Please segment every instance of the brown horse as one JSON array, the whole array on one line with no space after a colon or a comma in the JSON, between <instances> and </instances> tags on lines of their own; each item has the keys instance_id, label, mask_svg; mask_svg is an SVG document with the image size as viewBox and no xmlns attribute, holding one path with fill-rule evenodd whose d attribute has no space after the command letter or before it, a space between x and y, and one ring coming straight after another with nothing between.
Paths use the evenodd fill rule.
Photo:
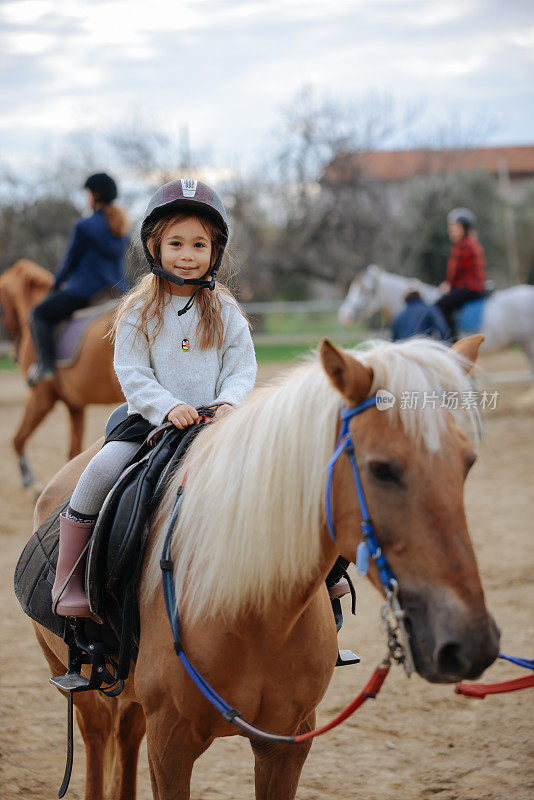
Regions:
<instances>
[{"instance_id":1,"label":"brown horse","mask_svg":"<svg viewBox=\"0 0 534 800\"><path fill-rule=\"evenodd\" d=\"M70 441L68 457L72 458L81 452L84 426L84 407L94 403L113 404L124 399L113 369L113 347L106 335L109 329L112 311L96 319L89 327L83 341L78 360L71 366L58 368L56 380L40 383L29 390L22 421L13 439L13 445L19 460L23 484L28 487L36 482L24 450L26 441L59 400L63 401L67 407L70 419ZM29 325L30 311L49 293L54 281L52 274L28 259L22 259L0 276L0 302L3 308L6 327L15 345L16 357L25 376L36 357Z\"/></svg>"},{"instance_id":2,"label":"brown horse","mask_svg":"<svg viewBox=\"0 0 534 800\"><path fill-rule=\"evenodd\" d=\"M281 382L257 391L239 408L200 433L169 486L154 520L138 593L141 627L139 655L119 701L91 692L73 695L87 754L86 800L135 798L135 766L139 744L146 728L153 796L159 800L187 800L194 761L218 738L239 732L216 711L193 684L173 649L173 638L164 608L159 564L173 500L187 472L180 517L172 538L174 581L181 618L182 642L192 663L220 695L252 723L275 732L293 735L311 730L315 723L315 710L331 680L337 652L336 630L324 580L339 553L353 562L361 536L361 519L349 457L340 456L333 471L332 502L336 542L328 535L325 508L326 465L334 449L341 400L352 407L379 389L387 389L398 399L403 391L433 392L470 391L468 372L482 338L474 335L448 350L441 344L421 341L377 344L370 349L349 354L323 342L320 359L299 368ZM370 408L352 419L350 426L366 499L378 540L399 582L401 601L409 616L409 638L417 672L431 682L450 682L478 676L498 655L499 633L487 609L468 532L463 501L463 482L475 459L473 443L451 411L429 407L418 411L397 403L386 411ZM255 756L256 797L262 800L292 800L311 743L290 746L249 739ZM90 455L90 451L62 469L36 507L36 525L72 487ZM54 675L65 671L66 651L63 641L36 624L37 636ZM384 593L374 563L368 572L372 583Z\"/></svg>"}]
</instances>

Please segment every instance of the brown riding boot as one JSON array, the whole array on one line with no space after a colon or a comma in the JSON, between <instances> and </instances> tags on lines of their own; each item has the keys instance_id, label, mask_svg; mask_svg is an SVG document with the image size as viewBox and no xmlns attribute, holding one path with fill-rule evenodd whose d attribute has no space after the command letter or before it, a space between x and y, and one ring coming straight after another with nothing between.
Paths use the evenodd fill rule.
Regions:
<instances>
[{"instance_id":1,"label":"brown riding boot","mask_svg":"<svg viewBox=\"0 0 534 800\"><path fill-rule=\"evenodd\" d=\"M70 519L61 513L60 518L59 551L55 579L52 591L52 609L55 614L65 617L87 617L91 616L89 604L83 586L86 560L86 552L84 552L94 529L94 523L83 523Z\"/></svg>"},{"instance_id":2,"label":"brown riding boot","mask_svg":"<svg viewBox=\"0 0 534 800\"><path fill-rule=\"evenodd\" d=\"M350 589L348 581L342 576L335 584L329 587L329 595L331 599L335 599L346 595L350 593Z\"/></svg>"}]
</instances>

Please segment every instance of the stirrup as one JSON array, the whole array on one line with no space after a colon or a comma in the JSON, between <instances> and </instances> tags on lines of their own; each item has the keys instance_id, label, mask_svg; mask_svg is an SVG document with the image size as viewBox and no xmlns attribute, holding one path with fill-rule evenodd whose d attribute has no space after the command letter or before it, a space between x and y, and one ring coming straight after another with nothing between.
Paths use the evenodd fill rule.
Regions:
<instances>
[{"instance_id":1,"label":"stirrup","mask_svg":"<svg viewBox=\"0 0 534 800\"><path fill-rule=\"evenodd\" d=\"M83 619L65 618L66 622L64 639L68 647L68 669L64 675L51 677L50 682L59 689L67 694L68 703L67 712L67 757L63 780L58 793L58 798L62 798L66 794L69 784L72 770L74 749L73 726L73 696L74 692L96 689L109 696L114 697L121 693L124 687L124 681L118 678L118 671L115 663L105 651L103 642L90 642L85 640ZM91 664L90 678L85 678L81 673L81 667L86 664Z\"/></svg>"},{"instance_id":2,"label":"stirrup","mask_svg":"<svg viewBox=\"0 0 534 800\"><path fill-rule=\"evenodd\" d=\"M360 657L355 654L355 653L348 649L342 649L338 651L338 657L335 666L343 666L355 664L360 663Z\"/></svg>"}]
</instances>

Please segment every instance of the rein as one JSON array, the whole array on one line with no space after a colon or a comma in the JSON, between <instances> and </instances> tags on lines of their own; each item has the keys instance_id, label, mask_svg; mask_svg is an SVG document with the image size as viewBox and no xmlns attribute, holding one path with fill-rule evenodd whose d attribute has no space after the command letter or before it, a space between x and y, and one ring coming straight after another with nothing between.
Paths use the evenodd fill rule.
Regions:
<instances>
[{"instance_id":1,"label":"rein","mask_svg":"<svg viewBox=\"0 0 534 800\"><path fill-rule=\"evenodd\" d=\"M246 733L263 740L280 743L297 744L321 735L334 728L350 716L368 699L376 697L389 671L392 662L402 663L408 676L413 672L414 666L405 624L406 613L402 608L398 599L398 583L378 543L369 515L354 452L354 445L350 431L350 420L367 409L376 406L377 399L375 394L355 407L342 409L340 413L342 425L335 447L334 453L327 466L326 509L328 530L333 542L335 538L332 504L333 470L338 459L345 450L350 458L362 519L361 525L364 539L358 548L357 568L360 574L366 574L370 557L375 561L385 590L386 597L381 614L387 637L388 651L382 662L378 665L364 688L344 710L328 723L319 728L299 735L291 736L265 731L243 718L238 710L233 708L216 692L191 663L183 649L180 638L180 626L176 603L171 552L171 538L179 516L186 477L178 490L164 544L160 565L162 572L163 593L166 609L173 635L175 651L195 684L205 697L222 715L225 719Z\"/></svg>"},{"instance_id":2,"label":"rein","mask_svg":"<svg viewBox=\"0 0 534 800\"><path fill-rule=\"evenodd\" d=\"M527 688L534 688L534 659L527 659L509 656L501 652L497 658L509 661L523 668L533 670L532 674L521 677L500 682L488 683L473 683L459 682L454 689L456 693L462 695L480 699L484 699L487 695L505 693L521 690Z\"/></svg>"}]
</instances>

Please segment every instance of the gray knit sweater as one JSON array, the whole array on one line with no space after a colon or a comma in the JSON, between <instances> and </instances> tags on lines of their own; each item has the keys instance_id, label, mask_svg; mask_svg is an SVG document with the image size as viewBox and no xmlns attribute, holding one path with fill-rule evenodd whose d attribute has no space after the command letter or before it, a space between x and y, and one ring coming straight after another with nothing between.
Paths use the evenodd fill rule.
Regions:
<instances>
[{"instance_id":1,"label":"gray knit sweater","mask_svg":"<svg viewBox=\"0 0 534 800\"><path fill-rule=\"evenodd\" d=\"M120 321L115 345L114 368L127 401L129 414L138 413L155 425L162 424L171 409L184 403L195 406L229 403L236 406L253 390L257 369L256 358L248 324L233 301L221 297L224 332L223 347L200 351L197 342L196 329L199 318L196 305L179 319L176 312L184 306L188 298L172 296L164 311L164 323L153 344L149 345L149 337L140 330L135 337L140 312L135 309ZM181 343L186 336L192 348L187 352L182 350ZM153 321L147 325L151 335L155 325Z\"/></svg>"}]
</instances>

